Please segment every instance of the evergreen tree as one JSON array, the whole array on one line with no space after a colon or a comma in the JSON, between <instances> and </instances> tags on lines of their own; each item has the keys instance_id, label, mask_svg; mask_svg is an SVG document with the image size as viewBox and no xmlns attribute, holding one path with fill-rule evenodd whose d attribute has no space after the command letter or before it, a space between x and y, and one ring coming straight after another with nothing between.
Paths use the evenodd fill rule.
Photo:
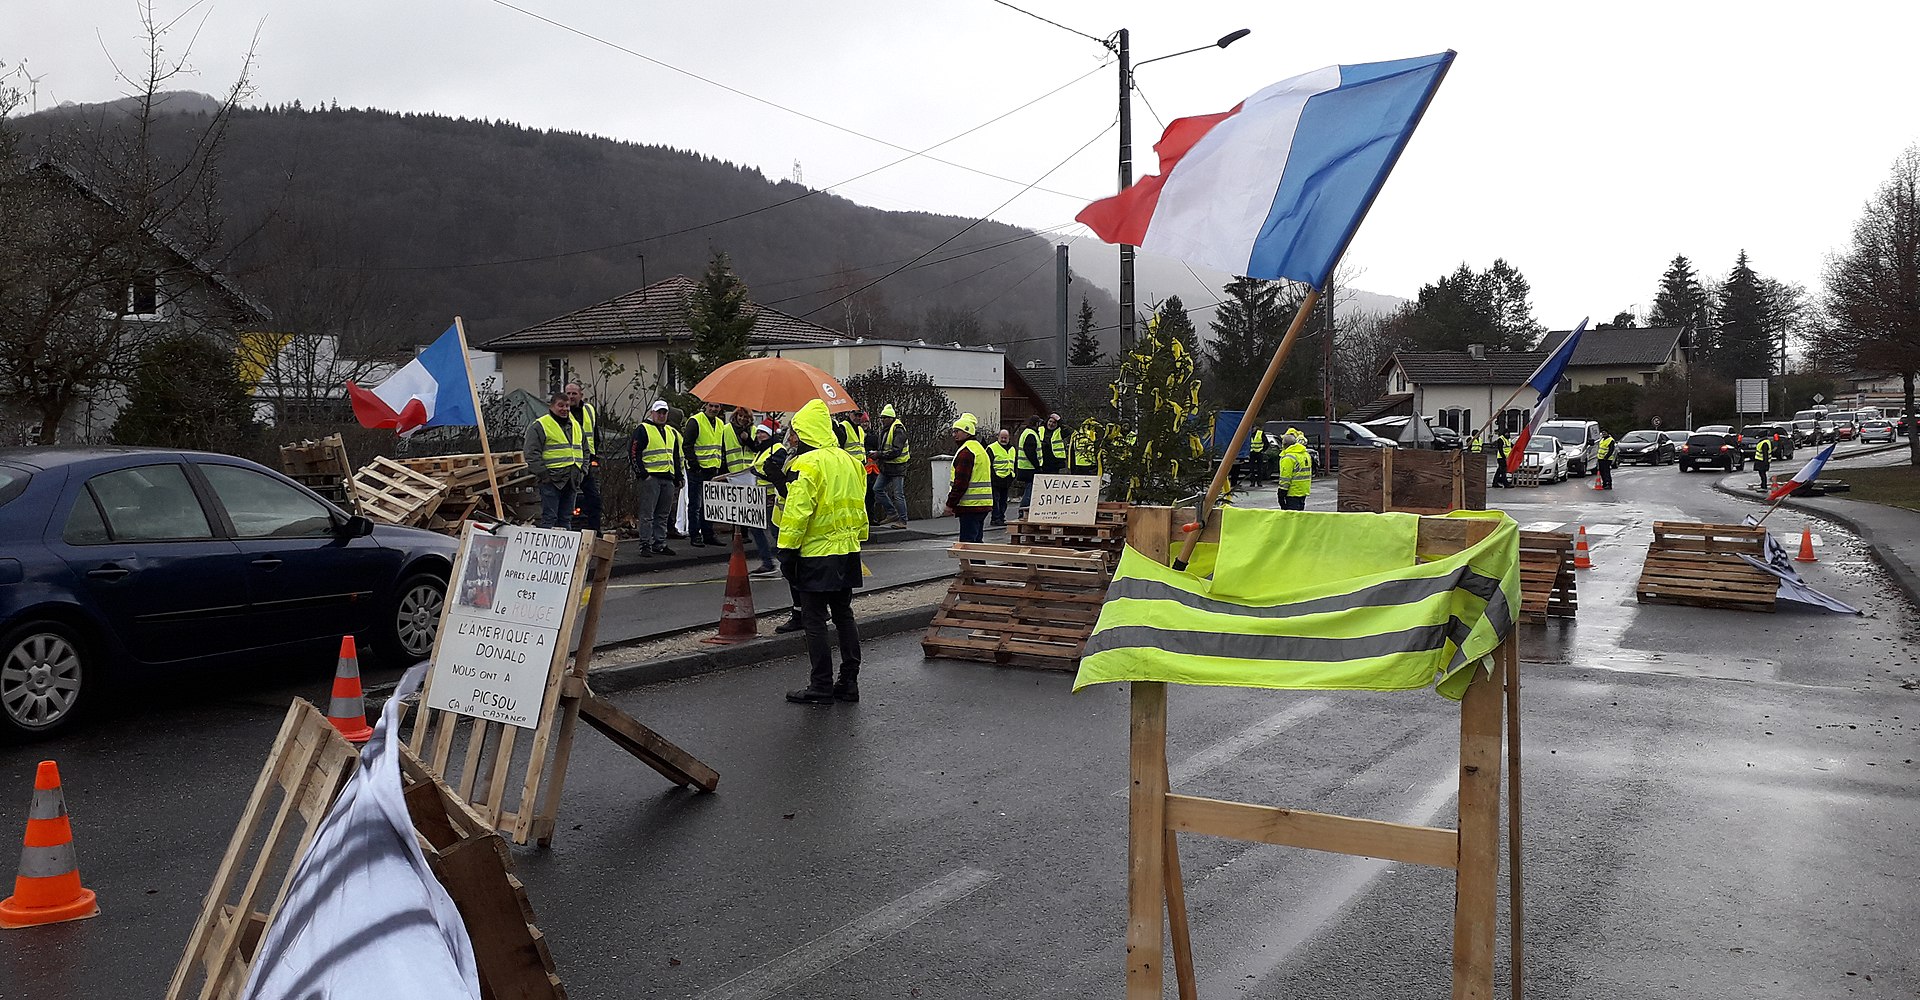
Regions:
<instances>
[{"instance_id":1,"label":"evergreen tree","mask_svg":"<svg viewBox=\"0 0 1920 1000\"><path fill-rule=\"evenodd\" d=\"M1713 348L1713 332L1711 328L1711 302L1707 292L1698 279L1689 260L1683 255L1676 255L1663 275L1653 304L1648 313L1647 322L1650 327L1672 327L1691 326L1694 331L1691 363L1702 366L1709 362Z\"/></svg>"},{"instance_id":2,"label":"evergreen tree","mask_svg":"<svg viewBox=\"0 0 1920 1000\"><path fill-rule=\"evenodd\" d=\"M690 387L723 365L747 357L750 333L757 319L757 312L750 310L747 287L734 272L728 255L723 251L716 251L689 298L687 319L692 333L691 350L675 354L672 362L681 384Z\"/></svg>"},{"instance_id":3,"label":"evergreen tree","mask_svg":"<svg viewBox=\"0 0 1920 1000\"><path fill-rule=\"evenodd\" d=\"M1477 343L1494 350L1521 351L1530 349L1543 330L1533 315L1529 284L1522 273L1503 259L1497 259L1486 272L1477 272L1464 262L1452 272L1421 288L1406 319L1406 328L1418 349L1461 351Z\"/></svg>"},{"instance_id":4,"label":"evergreen tree","mask_svg":"<svg viewBox=\"0 0 1920 1000\"><path fill-rule=\"evenodd\" d=\"M1149 322L1156 323L1164 334L1178 340L1188 356L1197 360L1200 355L1200 347L1195 326L1178 295L1169 297L1154 310L1154 315Z\"/></svg>"},{"instance_id":5,"label":"evergreen tree","mask_svg":"<svg viewBox=\"0 0 1920 1000\"><path fill-rule=\"evenodd\" d=\"M1264 374L1266 363L1284 335L1286 319L1281 312L1280 297L1283 286L1277 282L1239 276L1224 287L1224 299L1210 324L1214 335L1205 351L1205 370L1209 399L1218 408L1244 407Z\"/></svg>"},{"instance_id":6,"label":"evergreen tree","mask_svg":"<svg viewBox=\"0 0 1920 1000\"><path fill-rule=\"evenodd\" d=\"M254 430L251 399L237 372L234 354L212 337L180 333L154 342L142 352L141 361L131 380L127 400L112 428L112 438L117 444L232 452L248 444Z\"/></svg>"},{"instance_id":7,"label":"evergreen tree","mask_svg":"<svg viewBox=\"0 0 1920 1000\"><path fill-rule=\"evenodd\" d=\"M1122 355L1120 381L1112 386L1111 403L1115 418L1102 430L1104 466L1111 475L1109 499L1164 505L1204 490L1211 474L1204 438L1209 429L1200 409L1200 389L1194 357L1161 312L1149 320L1133 351Z\"/></svg>"},{"instance_id":8,"label":"evergreen tree","mask_svg":"<svg viewBox=\"0 0 1920 1000\"><path fill-rule=\"evenodd\" d=\"M1104 353L1094 332L1095 312L1084 294L1077 318L1077 326L1070 346L1069 363L1071 367L1089 367L1103 364Z\"/></svg>"},{"instance_id":9,"label":"evergreen tree","mask_svg":"<svg viewBox=\"0 0 1920 1000\"><path fill-rule=\"evenodd\" d=\"M1768 306L1761 278L1751 269L1746 252L1741 250L1733 269L1717 291L1720 304L1713 368L1729 378L1763 378L1772 374L1772 351L1770 331L1767 326Z\"/></svg>"},{"instance_id":10,"label":"evergreen tree","mask_svg":"<svg viewBox=\"0 0 1920 1000\"><path fill-rule=\"evenodd\" d=\"M1534 315L1530 300L1530 283L1519 271L1502 258L1496 260L1480 279L1485 287L1485 295L1495 318L1497 334L1490 345L1504 350L1521 351L1530 349L1545 331Z\"/></svg>"},{"instance_id":11,"label":"evergreen tree","mask_svg":"<svg viewBox=\"0 0 1920 1000\"><path fill-rule=\"evenodd\" d=\"M1631 329L1637 328L1638 324L1635 315L1629 308L1621 311L1614 316L1612 320L1603 322L1596 326L1596 330Z\"/></svg>"}]
</instances>

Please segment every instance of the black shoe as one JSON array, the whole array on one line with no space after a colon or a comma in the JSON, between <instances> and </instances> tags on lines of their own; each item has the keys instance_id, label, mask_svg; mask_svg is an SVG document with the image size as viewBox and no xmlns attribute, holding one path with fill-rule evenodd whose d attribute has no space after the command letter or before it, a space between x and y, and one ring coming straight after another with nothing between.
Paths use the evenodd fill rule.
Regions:
<instances>
[{"instance_id":1,"label":"black shoe","mask_svg":"<svg viewBox=\"0 0 1920 1000\"><path fill-rule=\"evenodd\" d=\"M801 620L797 617L793 617L786 622L778 626L773 630L777 633L791 633L803 631L804 626Z\"/></svg>"},{"instance_id":2,"label":"black shoe","mask_svg":"<svg viewBox=\"0 0 1920 1000\"><path fill-rule=\"evenodd\" d=\"M640 555L643 557L650 557L656 554L656 550L649 548L644 548L640 550Z\"/></svg>"},{"instance_id":3,"label":"black shoe","mask_svg":"<svg viewBox=\"0 0 1920 1000\"><path fill-rule=\"evenodd\" d=\"M787 701L800 704L829 705L835 703L836 695L832 690L817 690L810 687L787 692L786 697Z\"/></svg>"},{"instance_id":4,"label":"black shoe","mask_svg":"<svg viewBox=\"0 0 1920 1000\"><path fill-rule=\"evenodd\" d=\"M653 550L655 555L672 556L676 555L675 551L665 545L661 545Z\"/></svg>"},{"instance_id":5,"label":"black shoe","mask_svg":"<svg viewBox=\"0 0 1920 1000\"><path fill-rule=\"evenodd\" d=\"M860 700L857 684L848 684L843 682L835 685L832 692L836 699L843 702L856 703Z\"/></svg>"},{"instance_id":6,"label":"black shoe","mask_svg":"<svg viewBox=\"0 0 1920 1000\"><path fill-rule=\"evenodd\" d=\"M780 571L779 566L770 564L756 568L750 574L749 576L765 578L779 575Z\"/></svg>"},{"instance_id":7,"label":"black shoe","mask_svg":"<svg viewBox=\"0 0 1920 1000\"><path fill-rule=\"evenodd\" d=\"M718 547L723 544L714 537L708 536L708 537L703 538L705 545Z\"/></svg>"},{"instance_id":8,"label":"black shoe","mask_svg":"<svg viewBox=\"0 0 1920 1000\"><path fill-rule=\"evenodd\" d=\"M696 547L703 547L709 543L700 538L696 537L689 540L689 545Z\"/></svg>"}]
</instances>

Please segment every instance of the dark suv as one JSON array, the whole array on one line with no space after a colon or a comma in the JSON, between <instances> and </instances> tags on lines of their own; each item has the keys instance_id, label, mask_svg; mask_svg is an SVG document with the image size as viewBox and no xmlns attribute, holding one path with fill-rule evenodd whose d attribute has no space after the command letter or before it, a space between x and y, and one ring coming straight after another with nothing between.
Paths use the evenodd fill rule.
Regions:
<instances>
[{"instance_id":1,"label":"dark suv","mask_svg":"<svg viewBox=\"0 0 1920 1000\"><path fill-rule=\"evenodd\" d=\"M1765 423L1748 425L1741 430L1739 437L1739 448L1743 457L1751 461L1758 442L1762 437L1770 437L1774 444L1773 460L1782 460L1792 458L1794 451L1793 431L1790 425Z\"/></svg>"},{"instance_id":2,"label":"dark suv","mask_svg":"<svg viewBox=\"0 0 1920 1000\"><path fill-rule=\"evenodd\" d=\"M1731 471L1738 471L1744 468L1745 458L1739 447L1739 436L1733 433L1697 432L1688 438L1679 455L1679 465L1682 472L1690 472L1697 468L1716 467Z\"/></svg>"}]
</instances>

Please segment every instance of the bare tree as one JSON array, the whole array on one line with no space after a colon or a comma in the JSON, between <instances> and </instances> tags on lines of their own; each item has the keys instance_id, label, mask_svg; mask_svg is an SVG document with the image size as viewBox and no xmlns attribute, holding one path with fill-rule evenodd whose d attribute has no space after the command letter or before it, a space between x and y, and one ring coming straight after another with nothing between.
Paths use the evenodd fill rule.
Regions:
<instances>
[{"instance_id":1,"label":"bare tree","mask_svg":"<svg viewBox=\"0 0 1920 1000\"><path fill-rule=\"evenodd\" d=\"M1920 146L1909 147L1895 162L1886 182L1869 198L1855 226L1851 248L1830 258L1826 270L1826 309L1830 323L1817 335L1821 355L1847 359L1858 368L1892 370L1902 376L1908 430L1916 416L1915 379L1920 367ZM1920 467L1920 434L1909 436L1910 464Z\"/></svg>"},{"instance_id":2,"label":"bare tree","mask_svg":"<svg viewBox=\"0 0 1920 1000\"><path fill-rule=\"evenodd\" d=\"M165 20L147 2L140 7L145 65L118 74L131 93L117 108L59 116L43 156L30 163L4 112L20 106L21 90L0 88L0 217L8 220L0 229L0 398L33 423L32 437L44 445L56 441L61 422L79 400L119 395L140 369L148 344L186 328L230 329L238 319L262 312L235 287L217 280L223 221L218 211L216 164L234 107L247 93L251 52L217 111L196 123L178 149L156 135L170 90L189 70L190 44L175 58L164 44L179 19Z\"/></svg>"}]
</instances>

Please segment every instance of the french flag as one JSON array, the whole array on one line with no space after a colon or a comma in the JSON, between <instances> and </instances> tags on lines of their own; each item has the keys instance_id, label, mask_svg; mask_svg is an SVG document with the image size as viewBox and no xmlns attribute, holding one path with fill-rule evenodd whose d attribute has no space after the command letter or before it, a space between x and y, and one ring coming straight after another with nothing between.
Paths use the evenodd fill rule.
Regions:
<instances>
[{"instance_id":1,"label":"french flag","mask_svg":"<svg viewBox=\"0 0 1920 1000\"><path fill-rule=\"evenodd\" d=\"M1781 482L1773 488L1768 497L1769 502L1780 500L1801 486L1815 479L1835 450L1836 444L1830 444L1798 471L1791 479Z\"/></svg>"},{"instance_id":2,"label":"french flag","mask_svg":"<svg viewBox=\"0 0 1920 1000\"><path fill-rule=\"evenodd\" d=\"M1117 195L1090 204L1075 217L1103 240L1249 277L1302 281L1322 289L1412 134L1456 54L1449 52L1395 61L1328 67L1271 85L1224 113L1177 119L1154 147L1160 158L1161 174L1144 178Z\"/></svg>"},{"instance_id":3,"label":"french flag","mask_svg":"<svg viewBox=\"0 0 1920 1000\"><path fill-rule=\"evenodd\" d=\"M402 438L428 427L477 425L472 384L464 349L464 339L457 322L411 361L379 385L369 389L350 382L346 384L354 414L363 427L395 429Z\"/></svg>"},{"instance_id":4,"label":"french flag","mask_svg":"<svg viewBox=\"0 0 1920 1000\"><path fill-rule=\"evenodd\" d=\"M1517 471L1523 460L1526 446L1537 430L1550 416L1553 411L1551 390L1538 399L1533 409L1527 425L1522 429L1512 447L1511 452L1506 461L1508 474Z\"/></svg>"}]
</instances>

